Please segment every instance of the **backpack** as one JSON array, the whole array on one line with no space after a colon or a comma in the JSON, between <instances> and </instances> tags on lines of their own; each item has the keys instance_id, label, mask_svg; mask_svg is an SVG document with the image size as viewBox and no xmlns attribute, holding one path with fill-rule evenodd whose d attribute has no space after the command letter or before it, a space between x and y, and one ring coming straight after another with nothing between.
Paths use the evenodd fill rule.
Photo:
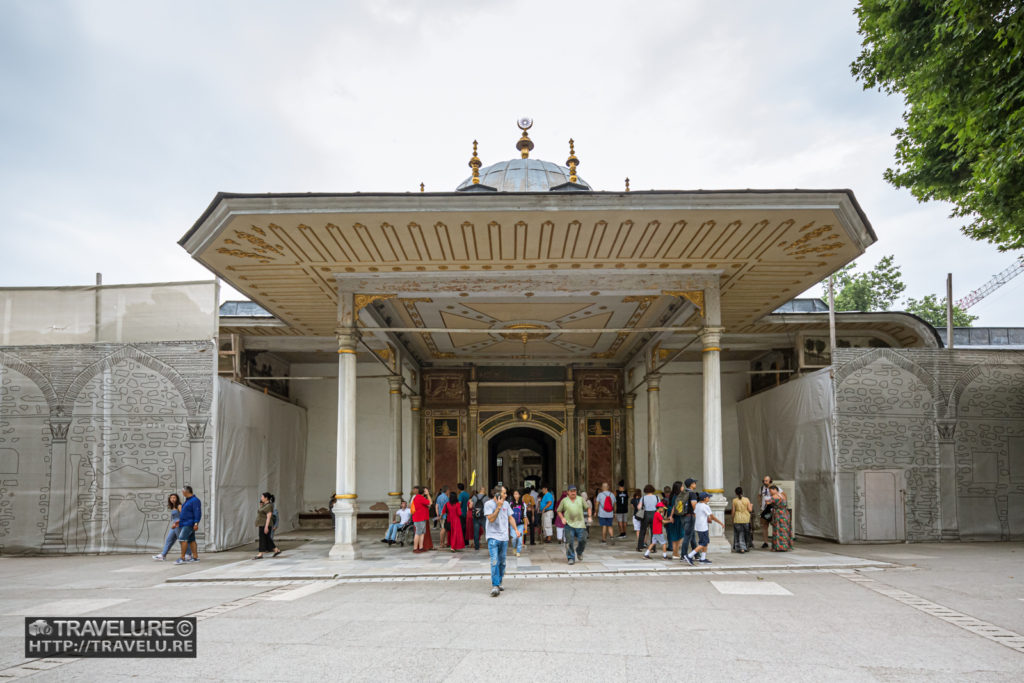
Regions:
<instances>
[{"instance_id":1,"label":"backpack","mask_svg":"<svg viewBox=\"0 0 1024 683\"><path fill-rule=\"evenodd\" d=\"M613 512L613 507L612 501L610 495L604 496L603 510L606 512Z\"/></svg>"},{"instance_id":2,"label":"backpack","mask_svg":"<svg viewBox=\"0 0 1024 683\"><path fill-rule=\"evenodd\" d=\"M478 495L473 500L473 519L484 519L484 498Z\"/></svg>"},{"instance_id":3,"label":"backpack","mask_svg":"<svg viewBox=\"0 0 1024 683\"><path fill-rule=\"evenodd\" d=\"M684 512L684 503L683 494L676 495L676 500L674 512L674 515L682 516Z\"/></svg>"}]
</instances>

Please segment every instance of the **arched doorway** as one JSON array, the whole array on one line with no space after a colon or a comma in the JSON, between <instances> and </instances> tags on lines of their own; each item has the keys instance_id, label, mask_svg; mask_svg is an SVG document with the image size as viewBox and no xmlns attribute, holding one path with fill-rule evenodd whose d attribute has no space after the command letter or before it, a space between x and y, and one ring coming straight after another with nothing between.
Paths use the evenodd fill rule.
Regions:
<instances>
[{"instance_id":1,"label":"arched doorway","mask_svg":"<svg viewBox=\"0 0 1024 683\"><path fill-rule=\"evenodd\" d=\"M489 481L494 485L500 482L510 489L523 487L528 483L539 488L542 483L552 486L555 479L557 446L554 438L540 429L529 427L513 427L497 433L488 440L488 467Z\"/></svg>"}]
</instances>

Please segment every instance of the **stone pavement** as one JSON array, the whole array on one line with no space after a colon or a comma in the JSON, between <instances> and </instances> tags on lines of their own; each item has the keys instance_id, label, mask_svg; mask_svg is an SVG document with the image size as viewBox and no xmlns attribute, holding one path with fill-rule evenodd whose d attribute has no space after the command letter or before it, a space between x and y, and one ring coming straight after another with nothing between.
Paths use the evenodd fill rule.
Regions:
<instances>
[{"instance_id":1,"label":"stone pavement","mask_svg":"<svg viewBox=\"0 0 1024 683\"><path fill-rule=\"evenodd\" d=\"M721 552L713 569L569 573L520 572L506 580L507 591L493 599L483 571L454 575L365 577L307 580L167 581L251 562L255 545L204 556L201 566L151 561L148 555L0 557L0 679L137 681L162 675L207 681L474 681L527 676L534 683L584 677L593 682L645 679L681 674L715 680L758 680L769 676L788 681L1020 681L1024 666L1024 543L969 543L843 546L799 539L800 552L821 561L831 555L869 567L743 569ZM41 616L195 616L198 621L198 658L173 660L24 658L24 617ZM330 540L293 533L277 563L317 545L324 554ZM632 550L597 548L582 564L605 564L596 557L634 554ZM376 548L367 540L367 553L406 561L408 550ZM735 558L738 563L797 557L761 552Z\"/></svg>"},{"instance_id":2,"label":"stone pavement","mask_svg":"<svg viewBox=\"0 0 1024 683\"><path fill-rule=\"evenodd\" d=\"M298 531L280 535L277 542L286 551L276 558L249 559L181 573L169 578L168 582L288 580L292 581L367 578L470 576L489 576L489 557L485 546L478 551L470 547L455 553L441 548L415 555L409 547L389 546L379 542L379 536L363 533L359 542L360 558L355 560L334 560L327 558L333 536L331 531ZM692 567L679 560L664 560L658 551L648 560L635 550L635 538L625 537L612 543L588 542L583 560L569 567L562 546L556 543L527 546L519 558L511 551L507 560L507 574L511 577L530 576L545 577L597 574L669 573L678 572L862 568L895 566L886 560L861 558L841 553L842 545L799 539L793 552L778 553L757 549L745 554L731 553L724 543L711 549L708 557L714 564Z\"/></svg>"}]
</instances>

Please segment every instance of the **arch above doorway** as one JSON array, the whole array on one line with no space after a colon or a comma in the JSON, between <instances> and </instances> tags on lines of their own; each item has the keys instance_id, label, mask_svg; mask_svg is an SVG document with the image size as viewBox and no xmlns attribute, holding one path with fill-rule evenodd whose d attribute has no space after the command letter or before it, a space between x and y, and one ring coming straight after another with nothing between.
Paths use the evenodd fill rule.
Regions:
<instances>
[{"instance_id":1,"label":"arch above doorway","mask_svg":"<svg viewBox=\"0 0 1024 683\"><path fill-rule=\"evenodd\" d=\"M521 487L527 478L538 480L536 484L545 483L552 487L556 479L563 444L562 433L549 427L527 422L505 424L482 434L486 445L488 483L493 486L500 481L509 488Z\"/></svg>"}]
</instances>

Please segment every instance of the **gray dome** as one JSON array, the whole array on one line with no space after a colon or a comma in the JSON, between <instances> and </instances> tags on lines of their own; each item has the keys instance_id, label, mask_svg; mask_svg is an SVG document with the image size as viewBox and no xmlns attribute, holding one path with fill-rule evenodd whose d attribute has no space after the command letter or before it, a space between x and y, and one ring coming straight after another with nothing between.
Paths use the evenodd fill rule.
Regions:
<instances>
[{"instance_id":1,"label":"gray dome","mask_svg":"<svg viewBox=\"0 0 1024 683\"><path fill-rule=\"evenodd\" d=\"M520 158L496 163L480 169L479 179L481 184L495 188L498 192L546 192L552 188L569 182L570 172L568 168L546 161L528 158L524 159ZM472 175L458 186L457 191L464 190L472 186ZM592 189L583 179L577 176L577 184L588 189Z\"/></svg>"}]
</instances>

